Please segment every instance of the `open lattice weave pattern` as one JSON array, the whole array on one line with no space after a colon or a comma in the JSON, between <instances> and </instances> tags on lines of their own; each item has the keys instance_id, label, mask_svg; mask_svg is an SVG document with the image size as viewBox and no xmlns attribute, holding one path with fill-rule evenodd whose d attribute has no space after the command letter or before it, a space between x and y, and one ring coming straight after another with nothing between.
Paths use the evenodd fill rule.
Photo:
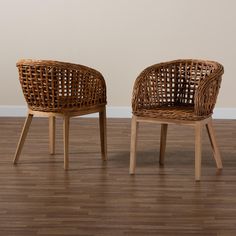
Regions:
<instances>
[{"instance_id":1,"label":"open lattice weave pattern","mask_svg":"<svg viewBox=\"0 0 236 236\"><path fill-rule=\"evenodd\" d=\"M155 118L177 119L184 120L200 120L210 116L212 113L215 105L221 82L222 77L224 70L222 65L216 62L212 61L196 60L188 59L186 60L177 60L153 65L145 69L137 78L134 85L132 102L133 114L140 116Z\"/></svg>"},{"instance_id":2,"label":"open lattice weave pattern","mask_svg":"<svg viewBox=\"0 0 236 236\"><path fill-rule=\"evenodd\" d=\"M30 109L38 111L53 112L62 112L82 110L106 104L106 87L104 79L100 72L86 66L62 62L45 60L20 60L17 64L19 72L19 78L24 95L25 98Z\"/></svg>"}]
</instances>

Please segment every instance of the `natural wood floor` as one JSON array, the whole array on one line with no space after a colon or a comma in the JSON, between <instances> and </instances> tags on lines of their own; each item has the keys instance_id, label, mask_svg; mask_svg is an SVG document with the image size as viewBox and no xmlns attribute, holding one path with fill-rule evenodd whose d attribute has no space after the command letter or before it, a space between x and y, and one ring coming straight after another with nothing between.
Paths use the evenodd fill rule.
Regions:
<instances>
[{"instance_id":1,"label":"natural wood floor","mask_svg":"<svg viewBox=\"0 0 236 236\"><path fill-rule=\"evenodd\" d=\"M232 236L236 235L236 121L215 121L214 125L222 156L224 169L221 173L217 173L206 131L204 131L203 149L202 178L200 183L194 182L194 128L183 126L169 126L165 164L161 169L158 164L158 157L160 126L153 124L141 124L139 133L136 176L128 175L129 167L130 119L108 119L108 156L109 160L106 164L101 161L99 138L98 119L75 118L71 120L70 151L70 170L66 172L63 168L62 121L57 119L57 128L56 155L51 157L48 153L48 120L44 118L34 118L28 136L17 166L12 165L13 156L23 123L23 118L0 118L0 236L69 235L101 236L120 235L177 235Z\"/></svg>"}]
</instances>

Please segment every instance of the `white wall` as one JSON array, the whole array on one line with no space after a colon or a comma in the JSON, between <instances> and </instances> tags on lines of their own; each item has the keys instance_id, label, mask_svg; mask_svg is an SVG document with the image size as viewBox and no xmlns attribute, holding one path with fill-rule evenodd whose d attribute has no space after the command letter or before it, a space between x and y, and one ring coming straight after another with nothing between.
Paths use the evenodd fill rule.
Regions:
<instances>
[{"instance_id":1,"label":"white wall","mask_svg":"<svg viewBox=\"0 0 236 236\"><path fill-rule=\"evenodd\" d=\"M149 65L163 61L181 58L196 58L216 60L222 63L225 67L225 72L219 97L216 107L225 108L236 108L236 84L234 71L236 66L236 16L235 12L236 6L236 0L0 0L0 85L0 105L21 105L25 104L19 84L15 63L19 58L50 59L73 62L90 66L95 68L102 72L107 82L108 92L108 101L110 106L129 106L130 102L133 83L140 71Z\"/></svg>"}]
</instances>

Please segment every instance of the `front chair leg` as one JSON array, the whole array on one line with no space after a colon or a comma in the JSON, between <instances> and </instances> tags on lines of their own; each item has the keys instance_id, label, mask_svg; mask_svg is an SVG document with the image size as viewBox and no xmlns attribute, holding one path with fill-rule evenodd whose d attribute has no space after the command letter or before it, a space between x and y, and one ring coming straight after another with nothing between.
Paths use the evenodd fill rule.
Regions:
<instances>
[{"instance_id":1,"label":"front chair leg","mask_svg":"<svg viewBox=\"0 0 236 236\"><path fill-rule=\"evenodd\" d=\"M159 159L159 163L160 165L164 165L164 158L166 146L166 142L167 132L168 124L161 124L161 133L160 146Z\"/></svg>"},{"instance_id":2,"label":"front chair leg","mask_svg":"<svg viewBox=\"0 0 236 236\"><path fill-rule=\"evenodd\" d=\"M21 134L20 139L18 143L17 148L15 154L13 163L16 164L17 164L18 160L24 144L29 128L32 120L33 116L32 114L28 114L25 121L23 129Z\"/></svg>"},{"instance_id":3,"label":"front chair leg","mask_svg":"<svg viewBox=\"0 0 236 236\"><path fill-rule=\"evenodd\" d=\"M212 124L212 120L210 120L206 125L207 130L209 137L211 145L213 151L213 155L216 162L217 167L218 169L222 169L223 168L221 158L220 152L216 141L214 130Z\"/></svg>"},{"instance_id":4,"label":"front chair leg","mask_svg":"<svg viewBox=\"0 0 236 236\"><path fill-rule=\"evenodd\" d=\"M130 174L135 174L136 162L136 154L137 138L138 127L139 123L137 121L136 115L132 117L131 126L131 138L130 155Z\"/></svg>"},{"instance_id":5,"label":"front chair leg","mask_svg":"<svg viewBox=\"0 0 236 236\"><path fill-rule=\"evenodd\" d=\"M50 116L49 119L49 151L51 155L55 154L55 116Z\"/></svg>"},{"instance_id":6,"label":"front chair leg","mask_svg":"<svg viewBox=\"0 0 236 236\"><path fill-rule=\"evenodd\" d=\"M201 168L202 150L202 126L201 122L196 122L195 127L195 179L196 181L200 181L201 172Z\"/></svg>"},{"instance_id":7,"label":"front chair leg","mask_svg":"<svg viewBox=\"0 0 236 236\"><path fill-rule=\"evenodd\" d=\"M63 128L64 144L64 169L67 170L69 166L69 161L68 157L69 153L69 116L64 116L64 124Z\"/></svg>"},{"instance_id":8,"label":"front chair leg","mask_svg":"<svg viewBox=\"0 0 236 236\"><path fill-rule=\"evenodd\" d=\"M107 160L107 138L106 121L106 109L105 106L103 110L99 112L99 120L100 132L100 136L101 148L102 160L105 161Z\"/></svg>"}]
</instances>

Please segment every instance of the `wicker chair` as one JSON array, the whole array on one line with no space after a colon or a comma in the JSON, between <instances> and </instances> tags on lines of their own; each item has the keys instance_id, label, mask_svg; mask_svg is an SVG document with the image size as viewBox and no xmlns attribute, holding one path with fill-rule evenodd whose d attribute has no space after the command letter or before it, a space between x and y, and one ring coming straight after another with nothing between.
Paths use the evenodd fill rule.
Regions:
<instances>
[{"instance_id":1,"label":"wicker chair","mask_svg":"<svg viewBox=\"0 0 236 236\"><path fill-rule=\"evenodd\" d=\"M28 105L28 113L15 154L14 160L14 164L16 164L18 160L33 117L34 115L45 116L49 117L49 150L51 154L55 154L55 116L61 116L64 120L64 127L63 131L64 139L64 168L67 169L69 164L68 159L69 124L70 117L83 115L91 113L99 112L100 135L101 145L102 159L107 160L106 127L106 85L102 74L95 70L85 66L62 62L45 60L20 60L17 64L19 72L19 78L25 99Z\"/></svg>"},{"instance_id":2,"label":"wicker chair","mask_svg":"<svg viewBox=\"0 0 236 236\"><path fill-rule=\"evenodd\" d=\"M201 151L202 129L203 125L206 125L207 130L213 151L215 161L218 169L222 169L222 165L220 153L216 141L212 125L212 114L220 87L222 77L224 70L222 65L214 61L192 60L176 60L150 66L141 73L136 80L134 85L132 101L132 110L133 114L132 118L131 137L130 168L130 174L135 174L136 158L137 130L139 122L156 122L161 124L161 136L160 145L159 164L164 165L164 157L168 124L193 125L195 128L195 179L200 181L201 169Z\"/></svg>"}]
</instances>

